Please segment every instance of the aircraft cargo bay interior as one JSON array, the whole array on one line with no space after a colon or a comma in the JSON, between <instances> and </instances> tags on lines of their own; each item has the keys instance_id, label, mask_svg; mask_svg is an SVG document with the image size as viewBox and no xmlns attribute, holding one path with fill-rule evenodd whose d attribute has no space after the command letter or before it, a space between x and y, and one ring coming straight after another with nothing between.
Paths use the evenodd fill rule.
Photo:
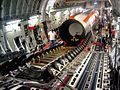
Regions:
<instances>
[{"instance_id":1,"label":"aircraft cargo bay interior","mask_svg":"<svg viewBox=\"0 0 120 90\"><path fill-rule=\"evenodd\" d=\"M120 43L120 0L0 0L0 90L120 90Z\"/></svg>"}]
</instances>

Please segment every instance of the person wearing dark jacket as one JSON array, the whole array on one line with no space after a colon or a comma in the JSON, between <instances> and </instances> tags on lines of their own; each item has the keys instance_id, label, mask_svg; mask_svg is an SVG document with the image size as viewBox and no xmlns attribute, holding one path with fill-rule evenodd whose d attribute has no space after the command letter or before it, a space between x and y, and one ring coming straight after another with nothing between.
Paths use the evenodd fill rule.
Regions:
<instances>
[{"instance_id":1,"label":"person wearing dark jacket","mask_svg":"<svg viewBox=\"0 0 120 90\"><path fill-rule=\"evenodd\" d=\"M106 40L104 36L102 39L102 42L104 50L105 50L106 44Z\"/></svg>"}]
</instances>

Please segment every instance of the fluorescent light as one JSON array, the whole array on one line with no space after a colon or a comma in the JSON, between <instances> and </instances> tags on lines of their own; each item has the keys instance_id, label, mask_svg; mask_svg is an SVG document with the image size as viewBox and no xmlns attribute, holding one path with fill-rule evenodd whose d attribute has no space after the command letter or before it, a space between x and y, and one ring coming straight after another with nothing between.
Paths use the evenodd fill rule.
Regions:
<instances>
[{"instance_id":1,"label":"fluorescent light","mask_svg":"<svg viewBox=\"0 0 120 90\"><path fill-rule=\"evenodd\" d=\"M94 5L98 4L96 3L98 2L94 2Z\"/></svg>"},{"instance_id":2,"label":"fluorescent light","mask_svg":"<svg viewBox=\"0 0 120 90\"><path fill-rule=\"evenodd\" d=\"M7 25L19 23L21 20L13 20L15 21L11 21L6 23Z\"/></svg>"},{"instance_id":3,"label":"fluorescent light","mask_svg":"<svg viewBox=\"0 0 120 90\"><path fill-rule=\"evenodd\" d=\"M29 17L29 19L35 19L39 17L39 15L37 15Z\"/></svg>"},{"instance_id":4,"label":"fluorescent light","mask_svg":"<svg viewBox=\"0 0 120 90\"><path fill-rule=\"evenodd\" d=\"M111 0L108 0L111 5L112 5L112 4Z\"/></svg>"}]
</instances>

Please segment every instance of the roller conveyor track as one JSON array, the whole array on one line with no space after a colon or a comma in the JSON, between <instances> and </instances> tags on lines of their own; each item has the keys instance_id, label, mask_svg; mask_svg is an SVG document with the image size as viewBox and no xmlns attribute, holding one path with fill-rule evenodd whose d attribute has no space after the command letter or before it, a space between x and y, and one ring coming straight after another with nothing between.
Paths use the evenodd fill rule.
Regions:
<instances>
[{"instance_id":1,"label":"roller conveyor track","mask_svg":"<svg viewBox=\"0 0 120 90\"><path fill-rule=\"evenodd\" d=\"M95 88L96 85L98 73L100 62L101 57L102 59L103 54L101 53L93 53L88 63L88 64L85 69L82 75L77 87L78 89L79 90L95 90L96 86Z\"/></svg>"},{"instance_id":2,"label":"roller conveyor track","mask_svg":"<svg viewBox=\"0 0 120 90\"><path fill-rule=\"evenodd\" d=\"M46 65L53 61L58 57L62 55L67 53L69 51L75 48L76 47L68 47L60 46L62 47L58 47L60 48L54 51L55 52L52 51L48 53L46 53L41 57L40 55L40 58L37 58L35 59L36 58L32 59L32 61L31 65L33 65L40 66L41 68Z\"/></svg>"},{"instance_id":3,"label":"roller conveyor track","mask_svg":"<svg viewBox=\"0 0 120 90\"><path fill-rule=\"evenodd\" d=\"M41 54L41 56L36 57L38 58L33 58L31 62L31 65L35 66L39 66L41 68L47 67L45 66L47 65L53 61L57 58L61 56L66 54L76 48L77 47L68 47L60 46L60 47L53 49L48 52ZM91 36L91 33L89 33L83 43L81 44L80 45L81 49L80 47L81 51L82 51L87 44ZM78 50L75 50L76 53L79 53ZM71 55L74 55L70 53L70 56L73 57L75 57Z\"/></svg>"},{"instance_id":4,"label":"roller conveyor track","mask_svg":"<svg viewBox=\"0 0 120 90\"><path fill-rule=\"evenodd\" d=\"M60 62L59 64L58 59L54 59L58 57L58 54L60 51L61 55L63 55L61 54L66 55L62 52L66 52L66 54L67 52L66 57L63 58L65 62L66 61L70 59L74 59L71 57L74 56L74 57L79 54L82 50L87 44L87 42L88 42L91 35L87 35L90 37L86 38L87 39L83 42L86 44L82 45L80 45L82 46L78 48L80 49L76 48L75 50L75 47L69 47L71 48L67 47L66 48L62 46L55 50L54 49L52 53L52 51L48 54L49 53L45 53L44 56L43 54L41 58L41 56L37 56L37 58L33 58L32 61L31 65L36 66L34 67L39 67L40 68L41 66L41 70L44 66L51 64L50 63L53 65L56 63L60 65L58 66L57 64L57 67L53 66L55 67L51 66L52 68L51 67L52 71L54 71L58 73L60 73L62 69L63 68L59 68L59 69L57 68L62 66L64 69L64 67ZM30 77L32 76L25 73L22 74L22 72L16 76L19 78L26 78L26 74L29 80L30 79L31 81L32 78ZM72 55L70 52L68 56L68 51L72 50L73 49L74 49L74 53ZM50 56L52 55L57 55L54 57ZM34 79L34 77L36 75L32 75ZM28 72L24 70L23 72ZM66 66L68 64L67 62ZM32 71L33 72L35 72L33 74L36 72ZM45 64L44 62L45 60ZM57 75L59 74L55 74Z\"/></svg>"},{"instance_id":5,"label":"roller conveyor track","mask_svg":"<svg viewBox=\"0 0 120 90\"><path fill-rule=\"evenodd\" d=\"M38 55L40 54L38 54L31 58L33 59L30 61L30 68L29 66L28 68L26 64L25 67L21 67L21 69L13 71L11 71L12 73L11 75L10 73L11 77L13 73L13 77L15 77L15 78L20 80L21 82L24 81L28 80L29 82L29 80L32 81L36 81L42 83L47 83L53 80L54 77L53 76L51 72L53 70L57 72L58 72L60 76L60 74L65 66L67 66L70 62L74 60L74 59L84 48L87 44L91 35L91 34L84 40L83 44L79 45L81 46L75 47L66 47L66 48L62 46L58 47L58 48L45 53ZM44 67L43 69L39 68L37 66L43 67L47 65L50 64L52 65L50 66L51 67L53 68L50 68L48 69L46 66L46 70ZM65 58L61 58L60 60L58 59L54 59L57 58L62 55L63 55L64 57ZM56 66L56 67L57 68L52 67L53 64L54 66L55 63L57 63ZM60 61L63 61L61 60L66 61L68 62L61 63ZM35 65L37 67L35 67L31 66L31 65ZM8 86L9 82L8 84L4 84ZM62 53L64 52L67 54ZM69 60L70 58L71 60L71 61ZM51 70L49 69L53 69Z\"/></svg>"}]
</instances>

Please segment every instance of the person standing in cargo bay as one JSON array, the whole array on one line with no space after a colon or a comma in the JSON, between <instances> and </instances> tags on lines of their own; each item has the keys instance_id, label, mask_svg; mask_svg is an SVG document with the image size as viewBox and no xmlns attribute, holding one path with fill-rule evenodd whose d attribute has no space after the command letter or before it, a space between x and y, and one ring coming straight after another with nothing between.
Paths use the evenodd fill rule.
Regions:
<instances>
[{"instance_id":1,"label":"person standing in cargo bay","mask_svg":"<svg viewBox=\"0 0 120 90\"><path fill-rule=\"evenodd\" d=\"M48 34L50 42L50 47L53 47L55 44L55 37L57 36L55 31L53 30L52 30L48 32Z\"/></svg>"}]
</instances>

